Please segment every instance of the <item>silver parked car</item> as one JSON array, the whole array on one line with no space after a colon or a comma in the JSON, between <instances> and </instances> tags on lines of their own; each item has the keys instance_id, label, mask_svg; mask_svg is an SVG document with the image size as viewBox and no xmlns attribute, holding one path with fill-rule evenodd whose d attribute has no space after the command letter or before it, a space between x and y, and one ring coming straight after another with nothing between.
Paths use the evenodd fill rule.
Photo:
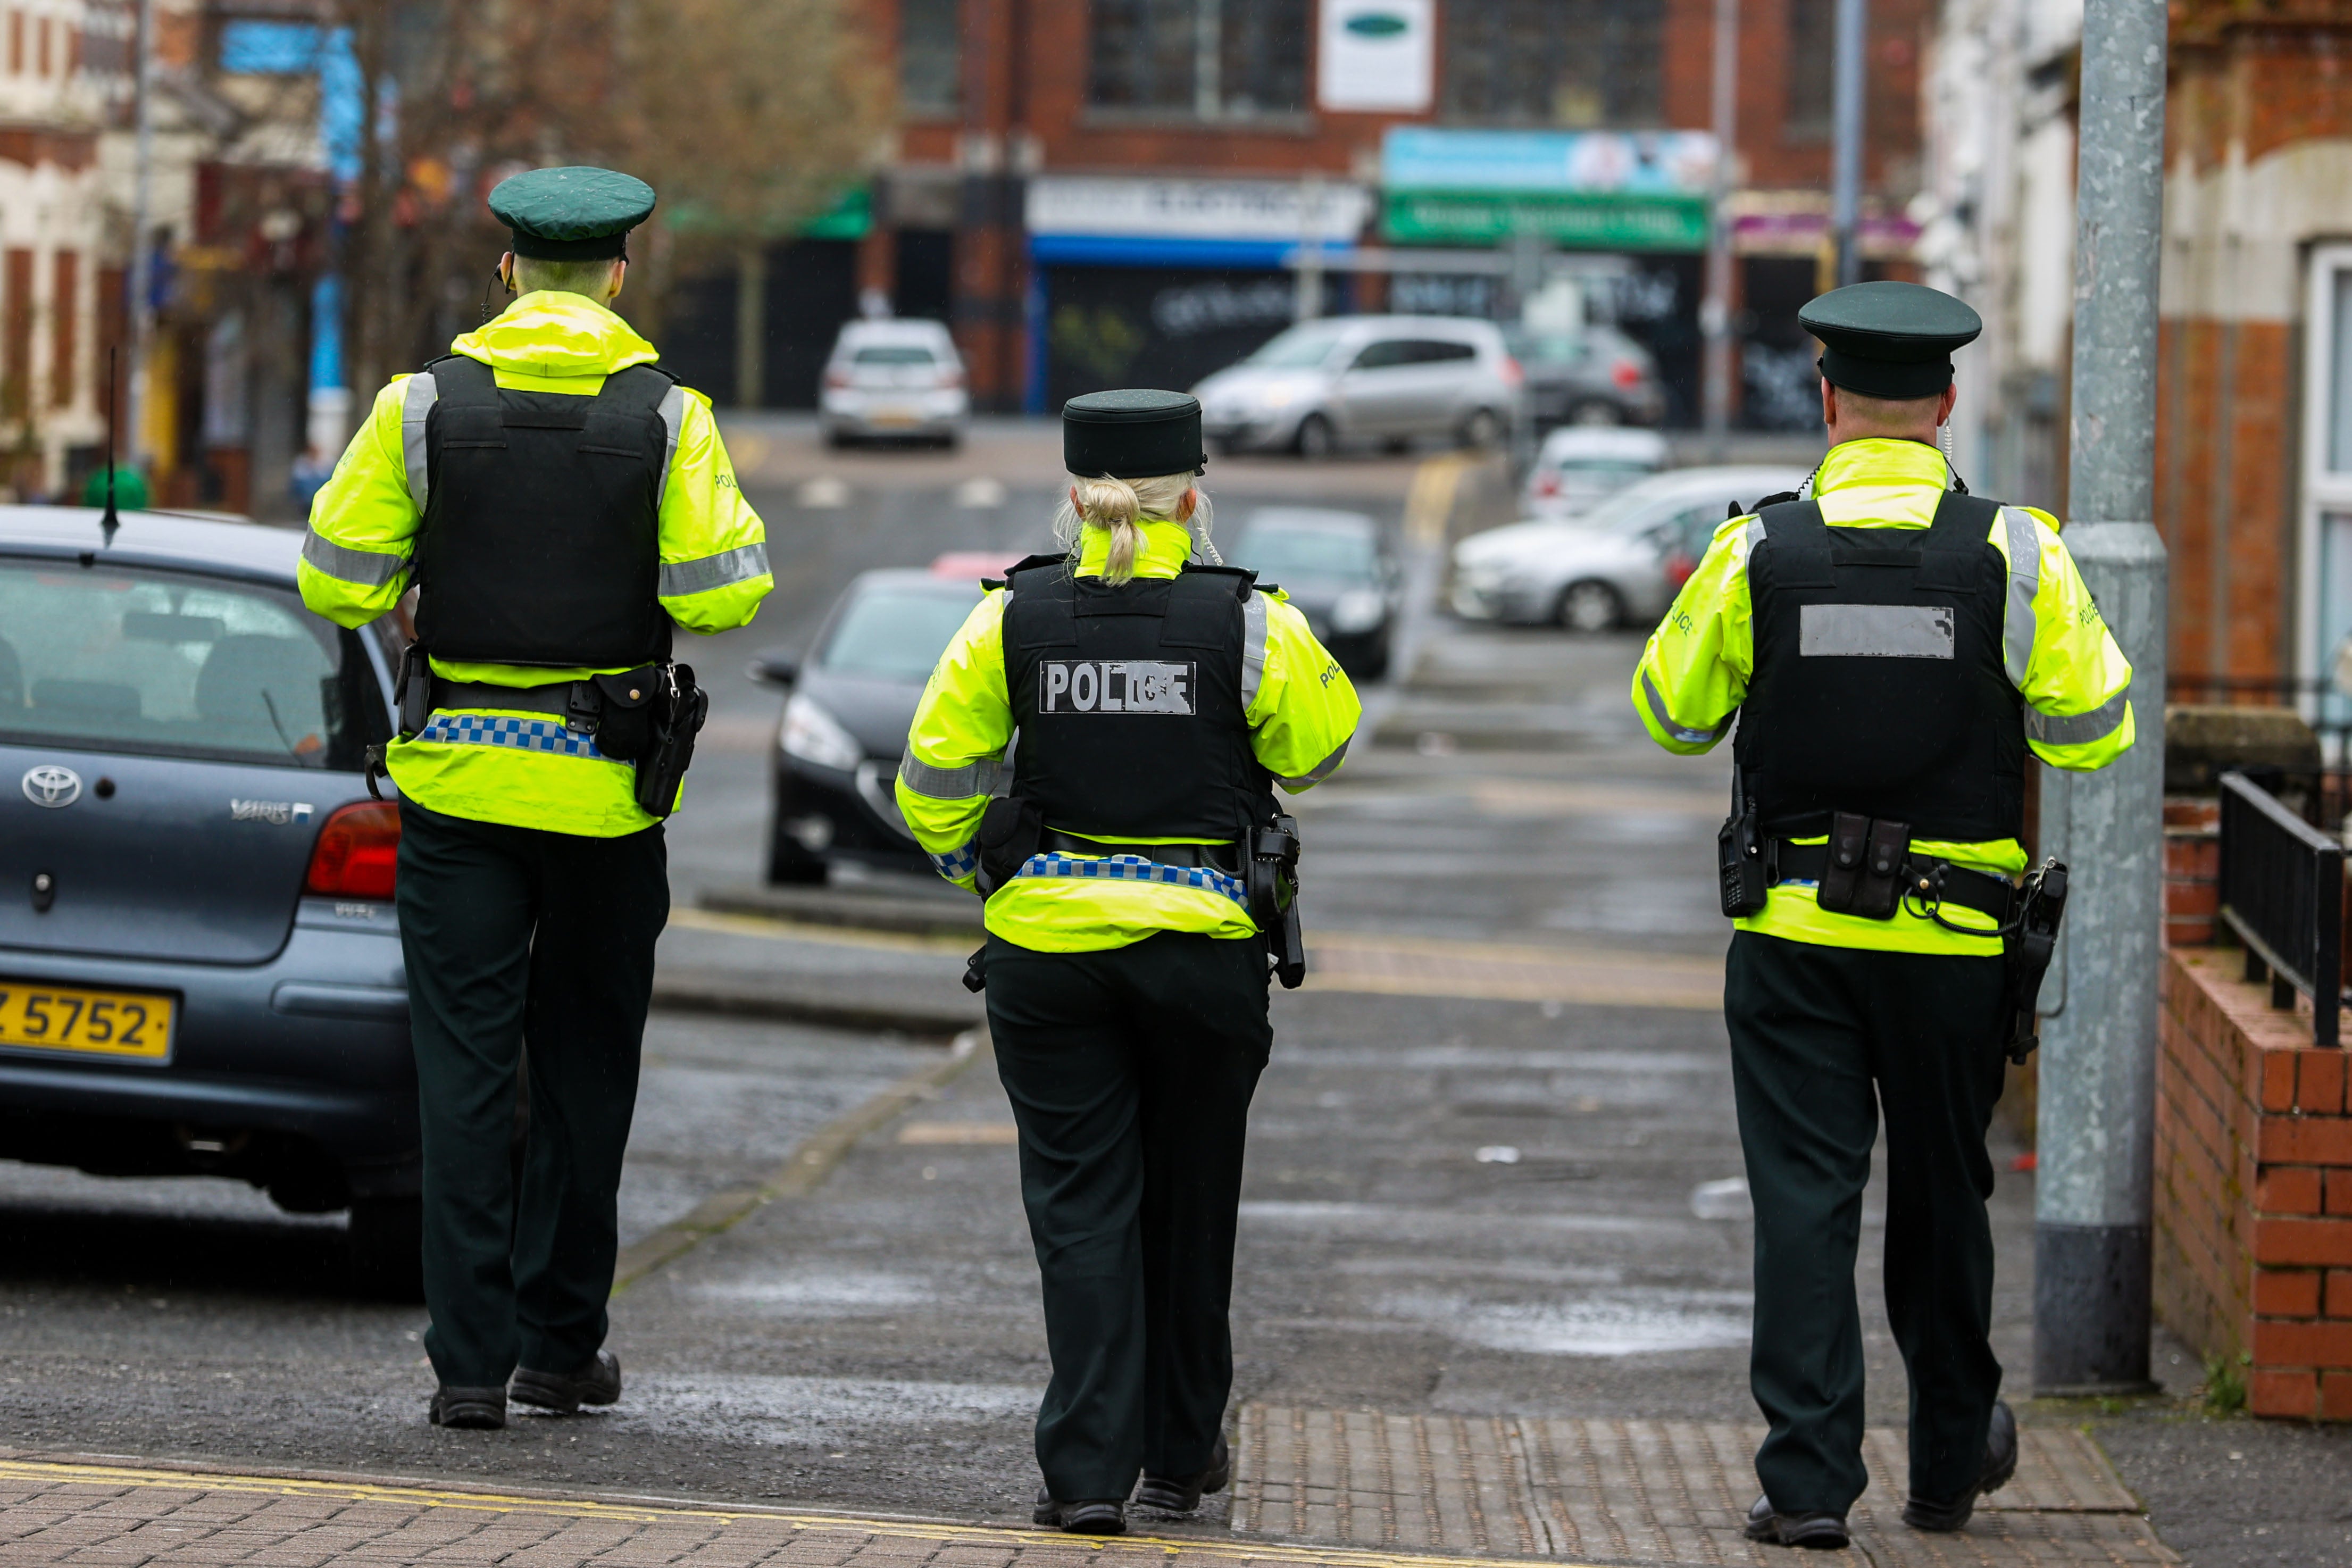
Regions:
<instances>
[{"instance_id":1,"label":"silver parked car","mask_svg":"<svg viewBox=\"0 0 2352 1568\"><path fill-rule=\"evenodd\" d=\"M1663 615L1736 503L1745 510L1765 496L1794 490L1806 478L1806 469L1786 467L1719 467L1670 470L1621 490L1587 512L1572 519L1524 521L1471 535L1455 545L1451 605L1463 617L1525 624L1557 624L1586 633L1654 622Z\"/></svg>"},{"instance_id":2,"label":"silver parked car","mask_svg":"<svg viewBox=\"0 0 2352 1568\"><path fill-rule=\"evenodd\" d=\"M1609 496L1665 468L1670 456L1668 442L1656 431L1598 426L1572 426L1552 431L1545 439L1528 472L1521 505L1529 517L1567 517L1589 510Z\"/></svg>"},{"instance_id":3,"label":"silver parked car","mask_svg":"<svg viewBox=\"0 0 2352 1568\"><path fill-rule=\"evenodd\" d=\"M1523 375L1495 323L1478 319L1427 316L1362 316L1323 319L1301 323L1278 334L1241 363L1207 377L1192 390L1203 405L1203 436L1221 451L1290 449L1307 458L1325 456L1345 445L1376 443L1397 448L1431 437L1477 447L1499 443L1524 415Z\"/></svg>"},{"instance_id":4,"label":"silver parked car","mask_svg":"<svg viewBox=\"0 0 2352 1568\"><path fill-rule=\"evenodd\" d=\"M354 1267L373 1289L413 1293L419 1267L419 1132L403 958L392 899L400 826L396 805L370 799L362 773L365 748L389 739L390 647L380 630L346 631L305 609L295 588L299 531L152 514L129 514L110 541L87 509L8 507L0 519L0 1158L70 1166L101 1175L210 1174L253 1184L290 1212L350 1211Z\"/></svg>"},{"instance_id":5,"label":"silver parked car","mask_svg":"<svg viewBox=\"0 0 2352 1568\"><path fill-rule=\"evenodd\" d=\"M822 375L819 425L828 445L839 447L856 440L891 439L926 442L954 447L961 441L971 413L963 363L945 325L920 320L854 321L843 326Z\"/></svg>"}]
</instances>

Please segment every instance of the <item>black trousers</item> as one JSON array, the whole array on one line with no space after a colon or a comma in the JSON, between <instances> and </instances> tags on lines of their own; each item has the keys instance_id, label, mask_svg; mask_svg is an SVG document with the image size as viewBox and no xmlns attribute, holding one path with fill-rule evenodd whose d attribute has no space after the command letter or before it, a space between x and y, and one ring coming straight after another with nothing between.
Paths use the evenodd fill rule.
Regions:
<instances>
[{"instance_id":1,"label":"black trousers","mask_svg":"<svg viewBox=\"0 0 2352 1568\"><path fill-rule=\"evenodd\" d=\"M986 997L998 1068L1018 1125L1024 1199L1041 1275L1052 1374L1036 1422L1036 1453L1048 1490L1061 1501L1126 1498L1141 1471L1183 1478L1208 1468L1233 1381L1228 1313L1248 1106L1271 1047L1265 950L1260 942L1164 931L1124 949L1067 955L1035 952L991 937L985 961Z\"/></svg>"},{"instance_id":2,"label":"black trousers","mask_svg":"<svg viewBox=\"0 0 2352 1568\"><path fill-rule=\"evenodd\" d=\"M1884 1282L1888 1316L1909 1377L1910 1489L1935 1503L1954 1502L1978 1480L2001 1370L1989 1345L1994 1257L1986 1208L1994 1181L1984 1137L2002 1082L2000 958L1885 953L1827 947L1740 931L1732 938L1725 995L1738 1121L1755 1214L1755 1314L1750 1387L1771 1428L1756 1462L1765 1493L1779 1510L1844 1513L1864 1489L1864 1350L1853 1279L1864 1194L1881 1108L1887 1122L1888 1177Z\"/></svg>"},{"instance_id":3,"label":"black trousers","mask_svg":"<svg viewBox=\"0 0 2352 1568\"><path fill-rule=\"evenodd\" d=\"M617 1244L616 1194L634 1106L656 939L668 915L665 843L658 826L617 839L578 837L453 817L404 801L396 889L422 1110L425 1285L431 1322L424 1342L442 1384L478 1387L502 1385L518 1364L561 1373L582 1368L602 1344ZM528 1041L529 1139L518 1195L509 1160L519 1072Z\"/></svg>"}]
</instances>

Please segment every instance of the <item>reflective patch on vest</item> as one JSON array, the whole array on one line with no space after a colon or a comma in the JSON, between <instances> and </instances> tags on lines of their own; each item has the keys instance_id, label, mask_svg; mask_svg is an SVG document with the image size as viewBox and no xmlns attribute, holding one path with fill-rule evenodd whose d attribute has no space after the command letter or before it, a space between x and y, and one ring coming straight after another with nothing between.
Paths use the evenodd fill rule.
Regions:
<instances>
[{"instance_id":1,"label":"reflective patch on vest","mask_svg":"<svg viewBox=\"0 0 2352 1568\"><path fill-rule=\"evenodd\" d=\"M1814 604L1801 607L1799 650L1801 657L1831 657L1954 659L1956 609L1940 605Z\"/></svg>"},{"instance_id":2,"label":"reflective patch on vest","mask_svg":"<svg viewBox=\"0 0 2352 1568\"><path fill-rule=\"evenodd\" d=\"M1079 858L1046 853L1031 857L1014 874L1016 879L1095 879L1187 887L1219 893L1247 909L1247 890L1241 879L1213 868L1171 866L1129 854L1099 858Z\"/></svg>"},{"instance_id":3,"label":"reflective patch on vest","mask_svg":"<svg viewBox=\"0 0 2352 1568\"><path fill-rule=\"evenodd\" d=\"M1036 676L1040 713L1130 713L1197 716L1197 667L1196 663L1148 660L1041 660Z\"/></svg>"},{"instance_id":4,"label":"reflective patch on vest","mask_svg":"<svg viewBox=\"0 0 2352 1568\"><path fill-rule=\"evenodd\" d=\"M565 755L603 762L617 762L600 752L592 737L572 732L557 721L436 711L417 735L417 740L442 743L484 745Z\"/></svg>"}]
</instances>

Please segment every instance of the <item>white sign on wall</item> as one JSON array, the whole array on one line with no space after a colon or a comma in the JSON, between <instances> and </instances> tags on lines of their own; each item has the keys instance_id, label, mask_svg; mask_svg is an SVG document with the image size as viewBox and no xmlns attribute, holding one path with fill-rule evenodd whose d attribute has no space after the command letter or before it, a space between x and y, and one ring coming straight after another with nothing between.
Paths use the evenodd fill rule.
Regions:
<instances>
[{"instance_id":1,"label":"white sign on wall","mask_svg":"<svg viewBox=\"0 0 2352 1568\"><path fill-rule=\"evenodd\" d=\"M1415 113L1427 112L1433 100L1434 0L1321 0L1318 48L1318 99L1325 110Z\"/></svg>"},{"instance_id":2,"label":"white sign on wall","mask_svg":"<svg viewBox=\"0 0 2352 1568\"><path fill-rule=\"evenodd\" d=\"M1147 179L1046 175L1033 179L1027 186L1026 220L1029 232L1038 235L1133 236L1349 243L1357 237L1370 216L1370 195L1362 185L1339 181Z\"/></svg>"}]
</instances>

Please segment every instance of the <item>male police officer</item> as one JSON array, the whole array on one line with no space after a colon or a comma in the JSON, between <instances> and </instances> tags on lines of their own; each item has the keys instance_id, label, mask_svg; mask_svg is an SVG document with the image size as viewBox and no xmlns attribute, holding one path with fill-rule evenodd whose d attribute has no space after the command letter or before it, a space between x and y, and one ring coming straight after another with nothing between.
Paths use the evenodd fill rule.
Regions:
<instances>
[{"instance_id":1,"label":"male police officer","mask_svg":"<svg viewBox=\"0 0 2352 1568\"><path fill-rule=\"evenodd\" d=\"M429 1415L445 1426L503 1426L508 1399L563 1412L618 1398L621 1371L603 1343L616 1246L615 1191L634 1102L656 942L668 910L663 832L702 705L688 667L670 664L673 624L708 634L747 624L771 587L761 521L742 500L707 402L654 366L656 352L608 308L625 275L625 236L656 205L649 186L610 170L562 167L514 175L490 193L489 208L513 233L500 279L521 297L445 358L385 387L314 505L299 576L306 604L346 626L373 620L415 584L417 646L404 661L402 734L385 762L403 795L397 893L422 1103L426 1346L440 1382ZM518 1202L508 1163L517 1075L527 1037L530 1137Z\"/></svg>"},{"instance_id":2,"label":"male police officer","mask_svg":"<svg viewBox=\"0 0 2352 1568\"><path fill-rule=\"evenodd\" d=\"M2070 770L2103 767L2134 743L2128 669L2047 514L1969 497L1933 442L1954 405L1950 353L1979 335L1979 318L1959 300L1913 284L1876 281L1814 300L1799 319L1822 343L1821 394L1831 448L1802 496L1727 522L1643 652L1632 698L1654 740L1681 755L1706 752L1739 720L1725 881L1726 911L1738 914L1725 986L1737 1104L1756 1222L1752 1390L1771 1427L1756 1463L1763 1489L1747 1533L1789 1545L1844 1546L1848 1507L1861 1492L1864 1372L1853 1268L1878 1109L1887 1120L1890 1177L1884 1281L1889 1315L1911 1384L1909 1524L1925 1531L1956 1531L2015 1468L2016 1436L1988 1340L1993 1256L1984 1204L1993 1183L1984 1141L2016 1009L2032 1007L2003 950L2034 917L2020 889L2025 753Z\"/></svg>"}]
</instances>

